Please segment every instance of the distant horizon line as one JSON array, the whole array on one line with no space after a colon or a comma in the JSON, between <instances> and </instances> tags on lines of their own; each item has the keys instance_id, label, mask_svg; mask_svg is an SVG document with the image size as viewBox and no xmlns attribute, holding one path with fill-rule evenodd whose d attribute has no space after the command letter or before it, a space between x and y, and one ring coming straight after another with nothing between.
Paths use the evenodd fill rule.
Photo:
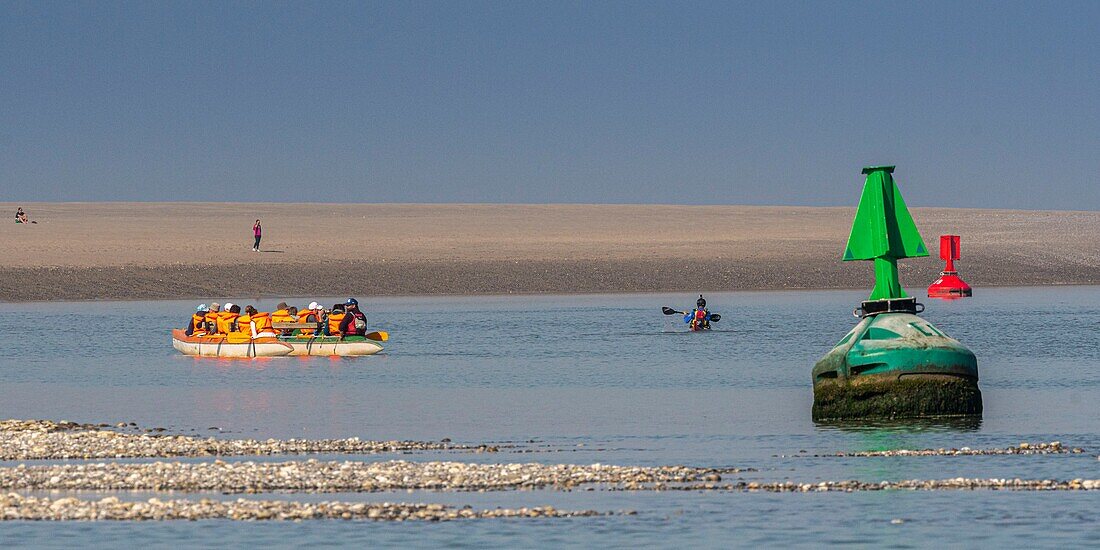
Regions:
<instances>
[{"instance_id":1,"label":"distant horizon line","mask_svg":"<svg viewBox=\"0 0 1100 550\"><path fill-rule=\"evenodd\" d=\"M174 200L82 200L28 201L18 202L0 199L0 205L7 207L20 207L24 205L105 204L123 205L127 204L142 205L167 204L182 205L223 205L228 204L251 205L381 205L404 206L607 206L656 207L696 207L700 208L715 207L782 208L815 209L855 209L858 204L832 205L760 204L756 203L651 203L607 202L598 203L586 202L408 202L382 201L363 202L355 201L248 201L236 200L214 201ZM1067 212L1096 213L1100 210L1036 208L999 208L955 206L917 206L909 205L910 208L919 209L1002 211L1031 212Z\"/></svg>"}]
</instances>

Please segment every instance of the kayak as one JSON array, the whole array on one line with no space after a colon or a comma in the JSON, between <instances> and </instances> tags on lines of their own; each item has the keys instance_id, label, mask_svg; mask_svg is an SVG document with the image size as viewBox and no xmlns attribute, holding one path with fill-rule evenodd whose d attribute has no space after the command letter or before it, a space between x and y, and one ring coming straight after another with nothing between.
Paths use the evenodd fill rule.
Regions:
<instances>
[{"instance_id":1,"label":"kayak","mask_svg":"<svg viewBox=\"0 0 1100 550\"><path fill-rule=\"evenodd\" d=\"M375 354L383 350L383 346L378 342L366 338L362 336L349 336L343 339L338 336L302 337L292 336L280 338L282 342L289 344L293 349L289 355L294 356L362 356Z\"/></svg>"},{"instance_id":2,"label":"kayak","mask_svg":"<svg viewBox=\"0 0 1100 550\"><path fill-rule=\"evenodd\" d=\"M188 336L182 329L174 329L172 333L173 347L182 353L191 356L237 358L264 357L274 357L290 355L294 350L293 346L273 337L252 339L242 339L228 338L222 335L206 336Z\"/></svg>"}]
</instances>

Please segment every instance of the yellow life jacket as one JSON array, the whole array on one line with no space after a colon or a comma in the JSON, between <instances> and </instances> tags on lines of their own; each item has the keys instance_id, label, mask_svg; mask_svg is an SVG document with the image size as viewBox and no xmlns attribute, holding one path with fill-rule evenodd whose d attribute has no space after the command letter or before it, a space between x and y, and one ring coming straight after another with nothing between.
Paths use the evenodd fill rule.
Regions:
<instances>
[{"instance_id":1,"label":"yellow life jacket","mask_svg":"<svg viewBox=\"0 0 1100 550\"><path fill-rule=\"evenodd\" d=\"M340 333L339 329L340 325L346 314L344 313L340 313L338 314L330 314L328 320L329 331L330 335L339 335Z\"/></svg>"}]
</instances>

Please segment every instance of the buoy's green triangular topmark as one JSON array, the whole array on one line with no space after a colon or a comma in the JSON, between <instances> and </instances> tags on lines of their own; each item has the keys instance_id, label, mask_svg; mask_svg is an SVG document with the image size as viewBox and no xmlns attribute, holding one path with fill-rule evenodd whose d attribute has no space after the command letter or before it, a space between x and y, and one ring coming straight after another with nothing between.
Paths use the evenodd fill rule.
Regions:
<instances>
[{"instance_id":1,"label":"buoy's green triangular topmark","mask_svg":"<svg viewBox=\"0 0 1100 550\"><path fill-rule=\"evenodd\" d=\"M843 257L843 261L864 260L875 260L876 283L870 300L906 297L897 279L896 259L928 256L928 251L899 190L892 177L894 166L865 167L862 173L867 175L864 188Z\"/></svg>"},{"instance_id":2,"label":"buoy's green triangular topmark","mask_svg":"<svg viewBox=\"0 0 1100 550\"><path fill-rule=\"evenodd\" d=\"M892 177L893 166L863 168L863 172L867 177L844 255L845 261L891 257L895 259L928 256L927 249L898 188Z\"/></svg>"}]
</instances>

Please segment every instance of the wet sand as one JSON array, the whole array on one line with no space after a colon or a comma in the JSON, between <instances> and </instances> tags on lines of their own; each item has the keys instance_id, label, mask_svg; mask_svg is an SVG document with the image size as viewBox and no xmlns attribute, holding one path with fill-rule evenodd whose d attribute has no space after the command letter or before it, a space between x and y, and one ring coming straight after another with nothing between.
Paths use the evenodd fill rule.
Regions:
<instances>
[{"instance_id":1,"label":"wet sand","mask_svg":"<svg viewBox=\"0 0 1100 550\"><path fill-rule=\"evenodd\" d=\"M0 301L181 298L212 299L228 296L284 297L569 292L704 291L755 289L868 288L872 277L870 265L839 261L855 209L790 207L618 205L374 205L175 203L22 203L37 225L0 224L0 249L7 261L0 271ZM1066 212L915 208L913 214L934 257L902 261L902 281L917 294L943 269L936 255L940 233L963 235L962 276L975 286L1100 284L1100 212ZM264 221L263 253L252 252L251 223L258 217ZM13 211L19 205L4 202L0 207Z\"/></svg>"}]
</instances>

